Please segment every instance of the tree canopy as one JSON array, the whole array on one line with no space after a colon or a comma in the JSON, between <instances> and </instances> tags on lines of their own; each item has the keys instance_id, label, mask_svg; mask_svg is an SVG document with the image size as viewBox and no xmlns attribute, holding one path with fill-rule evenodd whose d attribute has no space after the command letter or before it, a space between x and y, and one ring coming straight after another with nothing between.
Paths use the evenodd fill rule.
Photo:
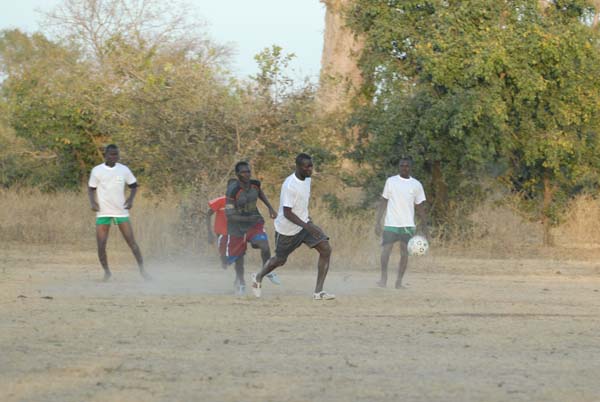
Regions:
<instances>
[{"instance_id":1,"label":"tree canopy","mask_svg":"<svg viewBox=\"0 0 600 402\"><path fill-rule=\"evenodd\" d=\"M54 153L53 169L62 173L53 175L49 188L79 188L94 164L101 162L103 146L116 141L121 147L123 161L131 166L157 192L170 188L197 191L206 198L222 192L236 160L249 159L259 171L272 175L278 166L290 165L290 155L303 150L326 156L314 111L314 86L307 82L297 82L286 75L287 64L295 56L274 45L257 55L259 74L247 80L236 79L227 69L229 49L206 38L188 9L179 1L93 0L66 0L47 15L46 26L51 36L40 33L31 35L15 30L0 32L0 67L5 79L1 82L3 111L17 136L29 140L35 150Z\"/></svg>"},{"instance_id":2,"label":"tree canopy","mask_svg":"<svg viewBox=\"0 0 600 402\"><path fill-rule=\"evenodd\" d=\"M368 107L357 111L354 121L363 129L362 141L353 155L360 161L373 164L380 183L383 178L379 172L391 172L400 155L411 155L417 162L417 172L432 178L428 181L436 218L443 220L453 202L473 195L473 187L487 174L493 172L529 205L528 210L548 224L553 217L552 210L561 207L559 192L570 193L583 187L594 190L597 186L598 108L600 97L600 64L597 33L590 23L596 10L586 1L557 1L544 8L535 1L380 1L357 0L348 13L350 23L354 30L365 37L365 48L360 62L366 81L364 91L372 101Z\"/></svg>"}]
</instances>

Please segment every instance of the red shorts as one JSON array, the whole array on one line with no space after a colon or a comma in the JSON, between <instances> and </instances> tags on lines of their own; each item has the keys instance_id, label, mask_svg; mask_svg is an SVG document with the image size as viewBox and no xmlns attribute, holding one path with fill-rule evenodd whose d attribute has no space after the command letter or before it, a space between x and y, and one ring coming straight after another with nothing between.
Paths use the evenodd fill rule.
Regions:
<instances>
[{"instance_id":1,"label":"red shorts","mask_svg":"<svg viewBox=\"0 0 600 402\"><path fill-rule=\"evenodd\" d=\"M227 257L227 263L230 264L245 254L247 247L247 243L249 242L253 243L260 240L267 240L267 235L264 229L264 223L257 223L249 229L243 237L239 237L230 235L225 235L219 236L218 244L219 250L221 256Z\"/></svg>"}]
</instances>

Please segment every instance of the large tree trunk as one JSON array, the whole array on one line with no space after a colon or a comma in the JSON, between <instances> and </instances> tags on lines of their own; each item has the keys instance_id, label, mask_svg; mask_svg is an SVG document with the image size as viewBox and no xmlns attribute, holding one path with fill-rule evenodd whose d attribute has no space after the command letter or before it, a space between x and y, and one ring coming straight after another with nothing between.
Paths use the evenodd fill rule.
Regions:
<instances>
[{"instance_id":1,"label":"large tree trunk","mask_svg":"<svg viewBox=\"0 0 600 402\"><path fill-rule=\"evenodd\" d=\"M551 228L552 224L550 215L553 196L554 190L551 181L550 173L545 171L543 179L543 197L542 214L543 236L543 246L554 246L554 241L553 237L551 233Z\"/></svg>"},{"instance_id":2,"label":"large tree trunk","mask_svg":"<svg viewBox=\"0 0 600 402\"><path fill-rule=\"evenodd\" d=\"M343 13L353 0L321 0L326 6L324 41L321 63L320 85L318 95L318 101L323 112L330 112L348 110L349 102L358 91L363 82L360 70L357 64L358 58L363 47L363 42L346 25Z\"/></svg>"},{"instance_id":3,"label":"large tree trunk","mask_svg":"<svg viewBox=\"0 0 600 402\"><path fill-rule=\"evenodd\" d=\"M598 26L599 21L600 17L600 0L593 0L592 3L594 7L595 10L593 19L592 24L592 28L596 29Z\"/></svg>"},{"instance_id":4,"label":"large tree trunk","mask_svg":"<svg viewBox=\"0 0 600 402\"><path fill-rule=\"evenodd\" d=\"M447 218L448 206L448 186L443 177L441 161L437 160L432 163L432 171L431 175L433 192L432 197L432 204L431 214L437 222L445 222Z\"/></svg>"}]
</instances>

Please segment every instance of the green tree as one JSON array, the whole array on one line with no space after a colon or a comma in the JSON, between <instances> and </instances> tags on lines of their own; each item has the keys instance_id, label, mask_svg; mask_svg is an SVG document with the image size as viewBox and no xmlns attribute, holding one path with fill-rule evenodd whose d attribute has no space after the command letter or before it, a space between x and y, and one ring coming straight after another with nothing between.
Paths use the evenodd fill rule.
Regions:
<instances>
[{"instance_id":1,"label":"green tree","mask_svg":"<svg viewBox=\"0 0 600 402\"><path fill-rule=\"evenodd\" d=\"M215 45L200 34L192 13L180 1L88 0L65 0L47 16L46 25L61 44L49 40L41 34L29 36L16 31L4 31L0 43L0 54L3 74L7 77L2 83L2 90L9 108L10 124L18 135L30 139L39 150L49 150L55 153L63 173L56 186L76 186L88 175L90 167L101 161L102 146L114 141L121 142L124 161L139 169L141 174L157 184L154 188L165 188L198 181L224 170L219 168L225 158L218 158L230 136L222 128L229 124L223 117L230 97L226 72L221 69L220 62L227 52L225 48Z\"/></svg>"},{"instance_id":2,"label":"green tree","mask_svg":"<svg viewBox=\"0 0 600 402\"><path fill-rule=\"evenodd\" d=\"M227 70L227 49L206 39L186 8L180 8L181 1L135 0L65 0L46 17L55 42L40 34L30 35L6 31L0 39L0 63L6 78L1 84L10 117L10 124L19 136L30 139L37 149L52 152L63 172L55 187L77 186L87 175L92 165L101 162L102 146L114 141L120 145L123 162L131 166L143 182L156 192L173 189L192 194L204 208L206 198L221 194L237 160L250 160L267 184L289 170L291 157L301 150L310 152L323 160L327 158L328 129L323 130L315 117L314 88L308 81L299 83L288 77L288 63L294 56L275 46L258 54L259 73L250 80L235 80Z\"/></svg>"},{"instance_id":3,"label":"green tree","mask_svg":"<svg viewBox=\"0 0 600 402\"><path fill-rule=\"evenodd\" d=\"M557 222L566 203L573 194L583 190L597 192L599 184L598 176L600 165L598 154L600 147L598 133L600 126L598 107L600 103L600 57L597 31L581 21L589 20L595 12L589 1L555 1L543 10L534 3L524 2L516 13L511 16L512 40L505 45L508 53L512 56L505 68L505 95L511 131L505 138L508 167L503 178L515 190L520 192L525 210L540 218L544 226L544 244L553 244L549 228Z\"/></svg>"},{"instance_id":4,"label":"green tree","mask_svg":"<svg viewBox=\"0 0 600 402\"><path fill-rule=\"evenodd\" d=\"M286 53L280 46L274 45L264 49L255 56L259 70L246 85L242 85L241 89L238 93L244 101L242 121L247 123L244 130L247 135L248 150L252 153L248 157L254 160L254 165L273 183L279 184L280 179L288 174L293 165L290 161L301 151L310 153L317 160L320 169L333 162L332 128L318 116L315 103L316 89L308 80L299 82L290 76L289 64L296 56L292 53Z\"/></svg>"},{"instance_id":5,"label":"green tree","mask_svg":"<svg viewBox=\"0 0 600 402\"><path fill-rule=\"evenodd\" d=\"M430 178L429 189L433 196L434 214L441 223L446 220L445 214L462 195L472 194L464 188L477 186L488 167L504 163L508 166L501 176L513 191L519 191L530 207L524 209L543 221L548 233L554 211L562 207L560 193L569 194L584 186L595 187L597 135L598 71L599 64L596 33L586 22L594 13L585 1L557 1L544 10L536 1L503 1L477 0L457 2L439 1L399 1L375 2L357 0L349 15L351 26L367 38L361 66L367 81L364 91L372 100L371 106L356 114L356 120L364 129L363 142L356 151L358 159L372 164L378 177L394 164L400 154L410 154L417 159L417 171Z\"/></svg>"},{"instance_id":6,"label":"green tree","mask_svg":"<svg viewBox=\"0 0 600 402\"><path fill-rule=\"evenodd\" d=\"M16 30L0 32L0 59L2 71L6 78L2 83L2 91L7 107L8 120L18 136L28 139L38 151L55 153L61 172L58 187L77 187L95 161L96 150L95 141L98 131L93 114L82 99L95 99L97 88L80 79L91 74L85 64L79 61L79 53L74 49L53 43L41 34L28 35Z\"/></svg>"},{"instance_id":7,"label":"green tree","mask_svg":"<svg viewBox=\"0 0 600 402\"><path fill-rule=\"evenodd\" d=\"M223 181L223 188L235 158L237 142L234 117L237 105L227 80L211 66L181 51L173 50L136 49L125 43L112 41L113 50L105 56L112 71L108 75L113 82L119 83L119 92L107 94L103 104L106 118L103 122L115 140L128 149L127 158L134 168L149 179L157 191L168 188L207 190L210 184Z\"/></svg>"},{"instance_id":8,"label":"green tree","mask_svg":"<svg viewBox=\"0 0 600 402\"><path fill-rule=\"evenodd\" d=\"M370 195L379 194L386 175L396 173L399 157L409 154L415 161L416 175L424 179L432 204L432 217L438 223L445 223L465 198L471 200L478 192L477 179L498 153L501 133L506 129L506 109L502 97L503 82L500 73L507 56L501 44L502 7L499 2L486 1L448 2L391 1L387 2L357 1L350 13L350 21L355 30L365 37L365 46L360 62L365 80L363 92L372 102L355 113L354 121L362 130L361 141L353 156L372 167L359 181L368 185Z\"/></svg>"}]
</instances>

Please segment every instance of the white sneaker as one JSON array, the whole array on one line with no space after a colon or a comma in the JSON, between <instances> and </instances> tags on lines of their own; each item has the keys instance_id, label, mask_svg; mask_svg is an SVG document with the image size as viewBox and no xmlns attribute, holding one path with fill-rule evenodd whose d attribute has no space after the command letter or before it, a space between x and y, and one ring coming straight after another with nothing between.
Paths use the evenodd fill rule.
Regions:
<instances>
[{"instance_id":1,"label":"white sneaker","mask_svg":"<svg viewBox=\"0 0 600 402\"><path fill-rule=\"evenodd\" d=\"M327 293L328 292L322 291L321 292L313 294L313 299L316 300L332 300L336 298L335 295Z\"/></svg>"},{"instance_id":2,"label":"white sneaker","mask_svg":"<svg viewBox=\"0 0 600 402\"><path fill-rule=\"evenodd\" d=\"M235 292L235 294L238 296L244 296L246 292L246 287L244 284L240 284L236 287Z\"/></svg>"},{"instance_id":3,"label":"white sneaker","mask_svg":"<svg viewBox=\"0 0 600 402\"><path fill-rule=\"evenodd\" d=\"M251 274L252 284L252 289L253 293L256 298L260 298L261 296L261 283L256 280L257 274L258 273L253 273Z\"/></svg>"},{"instance_id":4,"label":"white sneaker","mask_svg":"<svg viewBox=\"0 0 600 402\"><path fill-rule=\"evenodd\" d=\"M281 281L278 276L275 272L272 272L266 275L266 276L273 284L277 285L281 285Z\"/></svg>"}]
</instances>

